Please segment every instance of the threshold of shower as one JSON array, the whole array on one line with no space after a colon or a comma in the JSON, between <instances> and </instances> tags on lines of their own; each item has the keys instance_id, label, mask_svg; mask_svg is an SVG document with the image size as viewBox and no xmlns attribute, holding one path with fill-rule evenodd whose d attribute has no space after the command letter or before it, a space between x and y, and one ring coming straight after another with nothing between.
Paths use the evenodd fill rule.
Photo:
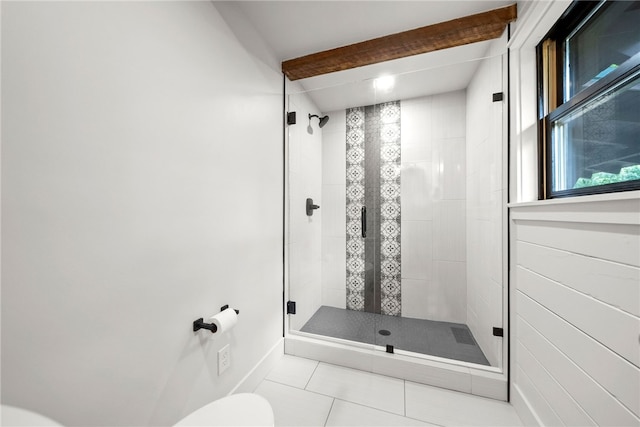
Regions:
<instances>
[{"instance_id":1,"label":"threshold of shower","mask_svg":"<svg viewBox=\"0 0 640 427\"><path fill-rule=\"evenodd\" d=\"M285 338L285 353L296 356L401 379L503 401L507 401L508 385L506 374L499 368L400 350L395 350L393 354L387 353L384 347L380 346L355 342L332 337L322 336L296 331L290 331Z\"/></svg>"}]
</instances>

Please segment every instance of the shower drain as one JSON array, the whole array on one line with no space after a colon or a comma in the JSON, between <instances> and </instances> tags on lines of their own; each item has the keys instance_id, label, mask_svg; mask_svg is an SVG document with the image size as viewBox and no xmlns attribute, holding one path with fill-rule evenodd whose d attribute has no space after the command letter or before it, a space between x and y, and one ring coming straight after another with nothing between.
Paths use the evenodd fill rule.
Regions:
<instances>
[{"instance_id":1,"label":"shower drain","mask_svg":"<svg viewBox=\"0 0 640 427\"><path fill-rule=\"evenodd\" d=\"M382 329L383 330L379 330L378 334L379 332L380 335L387 336L391 335L391 332L387 330Z\"/></svg>"}]
</instances>

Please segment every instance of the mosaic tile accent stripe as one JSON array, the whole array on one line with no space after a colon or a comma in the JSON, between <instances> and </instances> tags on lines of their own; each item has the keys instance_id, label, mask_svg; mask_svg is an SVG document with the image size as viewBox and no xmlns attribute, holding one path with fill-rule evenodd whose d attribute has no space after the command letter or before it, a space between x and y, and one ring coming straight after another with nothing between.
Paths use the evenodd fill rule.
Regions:
<instances>
[{"instance_id":1,"label":"mosaic tile accent stripe","mask_svg":"<svg viewBox=\"0 0 640 427\"><path fill-rule=\"evenodd\" d=\"M400 184L401 150L400 102L391 102L379 105L380 117L380 228L381 265L380 272L381 314L401 316L401 188Z\"/></svg>"},{"instance_id":2,"label":"mosaic tile accent stripe","mask_svg":"<svg viewBox=\"0 0 640 427\"><path fill-rule=\"evenodd\" d=\"M379 194L380 184L380 114L378 105L365 106L365 205L367 209L367 236L364 240L365 244L365 311L371 313L381 313L380 273L380 215L380 198Z\"/></svg>"},{"instance_id":3,"label":"mosaic tile accent stripe","mask_svg":"<svg viewBox=\"0 0 640 427\"><path fill-rule=\"evenodd\" d=\"M400 102L393 102L373 106L348 109L346 113L347 139L347 184L347 308L351 310L377 312L394 316L401 316L401 305L400 176L401 157ZM368 236L366 242L361 235L360 215L363 205L368 209ZM367 260L375 268L366 271Z\"/></svg>"},{"instance_id":4,"label":"mosaic tile accent stripe","mask_svg":"<svg viewBox=\"0 0 640 427\"><path fill-rule=\"evenodd\" d=\"M346 116L346 206L346 218L347 278L346 307L351 310L364 311L365 297L365 249L364 240L361 236L361 226L360 221L361 209L365 202L365 171L364 167L365 153L365 112L363 107L347 109Z\"/></svg>"}]
</instances>

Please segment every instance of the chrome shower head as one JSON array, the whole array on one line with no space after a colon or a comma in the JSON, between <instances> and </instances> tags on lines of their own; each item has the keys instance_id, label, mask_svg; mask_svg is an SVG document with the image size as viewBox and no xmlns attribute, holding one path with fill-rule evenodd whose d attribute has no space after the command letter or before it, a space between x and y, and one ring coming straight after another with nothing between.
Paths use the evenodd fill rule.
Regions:
<instances>
[{"instance_id":1,"label":"chrome shower head","mask_svg":"<svg viewBox=\"0 0 640 427\"><path fill-rule=\"evenodd\" d=\"M327 115L320 117L319 115L313 114L315 115L309 114L309 119L310 121L312 117L315 117L319 119L319 126L320 128L324 127L329 120L329 116Z\"/></svg>"}]
</instances>

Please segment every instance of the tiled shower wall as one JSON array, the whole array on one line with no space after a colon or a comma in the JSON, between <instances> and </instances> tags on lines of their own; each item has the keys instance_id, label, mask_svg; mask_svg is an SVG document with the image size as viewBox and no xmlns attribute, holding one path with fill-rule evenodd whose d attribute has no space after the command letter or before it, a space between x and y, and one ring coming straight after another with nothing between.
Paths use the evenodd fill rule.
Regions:
<instances>
[{"instance_id":1,"label":"tiled shower wall","mask_svg":"<svg viewBox=\"0 0 640 427\"><path fill-rule=\"evenodd\" d=\"M322 243L322 305L340 308L346 308L346 228L345 220L346 204L346 134L345 110L329 112L330 119L323 129L322 140L322 198L323 202Z\"/></svg>"},{"instance_id":2,"label":"tiled shower wall","mask_svg":"<svg viewBox=\"0 0 640 427\"><path fill-rule=\"evenodd\" d=\"M401 191L402 208L402 316L434 320L466 323L466 188L466 123L465 112L466 99L465 90L402 101L402 148Z\"/></svg>"},{"instance_id":3,"label":"tiled shower wall","mask_svg":"<svg viewBox=\"0 0 640 427\"><path fill-rule=\"evenodd\" d=\"M401 101L402 163L401 174L402 316L466 323L466 163L465 124L466 98L464 90L409 100ZM329 112L331 119L323 130L322 155L322 197L324 204L322 221L322 305L345 308L346 293L345 174L346 138L345 111Z\"/></svg>"}]
</instances>

